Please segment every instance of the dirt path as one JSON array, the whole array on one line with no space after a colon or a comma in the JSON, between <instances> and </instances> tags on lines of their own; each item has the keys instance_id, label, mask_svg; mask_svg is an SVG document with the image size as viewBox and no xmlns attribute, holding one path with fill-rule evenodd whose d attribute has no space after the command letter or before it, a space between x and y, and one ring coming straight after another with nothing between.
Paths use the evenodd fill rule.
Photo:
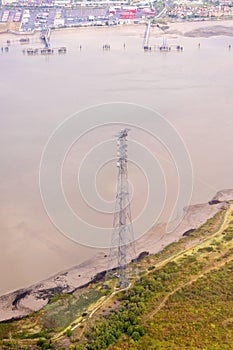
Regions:
<instances>
[{"instance_id":1,"label":"dirt path","mask_svg":"<svg viewBox=\"0 0 233 350\"><path fill-rule=\"evenodd\" d=\"M227 210L223 221L220 227L217 231L205 238L200 241L199 240L194 244L189 247L181 252L179 252L156 264L155 270L164 266L169 262L174 261L177 259L182 257L188 253L193 251L198 245L198 247L205 242L212 240L216 236L224 231L227 226L232 218L231 214L233 213L233 205ZM122 291L130 288L131 284L127 287L119 290L115 290L107 297L103 297L104 299L101 298L97 303L91 306L95 308L89 310L90 313L87 317L83 318L81 316L75 320L72 324L77 323L73 327L69 326L64 330L51 339L54 340L59 340L65 335L67 330L69 329L73 331L82 325L82 332L81 337L89 321L92 318L94 314L111 300L114 296L116 294ZM226 262L222 262L216 265L209 268L197 275L192 277L189 281L182 284L176 288L165 297L154 310L150 312L143 322L145 322L149 319L153 317L153 315L157 313L165 304L169 297L176 293L180 289L194 282L205 274L210 272L213 268L214 270ZM146 275L152 271L147 271L143 274Z\"/></svg>"},{"instance_id":2,"label":"dirt path","mask_svg":"<svg viewBox=\"0 0 233 350\"><path fill-rule=\"evenodd\" d=\"M232 257L229 257L229 258L214 265L203 271L199 274L195 276L194 276L188 281L184 283L183 283L177 287L172 291L166 295L163 300L161 300L157 307L148 314L146 316L143 320L143 324L147 322L148 320L152 319L154 315L162 309L165 305L168 299L178 291L183 288L191 284L196 281L200 278L207 274L213 270L220 268L220 267L225 265L228 262L232 260Z\"/></svg>"},{"instance_id":3,"label":"dirt path","mask_svg":"<svg viewBox=\"0 0 233 350\"><path fill-rule=\"evenodd\" d=\"M207 237L196 242L197 243L190 246L181 252L179 252L156 264L155 269L156 269L165 265L169 262L174 261L179 258L182 257L193 250L196 247L202 244L211 240L216 236L223 232L227 227L230 221L233 220L232 213L233 215L233 203L228 210L227 209L226 214L222 223L219 229L215 232Z\"/></svg>"},{"instance_id":4,"label":"dirt path","mask_svg":"<svg viewBox=\"0 0 233 350\"><path fill-rule=\"evenodd\" d=\"M194 276L188 281L184 283L181 284L172 291L165 296L160 302L157 307L148 314L146 316L143 320L143 323L145 323L152 318L158 312L164 307L168 299L174 294L181 289L189 285L190 285L197 280L213 270L217 269L224 265L228 262L232 260L232 256L229 258L219 262L213 262L213 265L207 268L203 271L203 270L198 274ZM231 206L227 211L225 217L221 226L218 230L207 238L198 243L194 246L192 246L189 248L185 250L180 253L175 254L174 256L170 257L158 264L157 264L156 268L161 267L168 263L168 262L175 261L176 259L181 257L188 252L191 251L197 246L205 242L210 241L216 236L222 233L227 227L229 223L232 219L233 209L233 205L231 205Z\"/></svg>"}]
</instances>

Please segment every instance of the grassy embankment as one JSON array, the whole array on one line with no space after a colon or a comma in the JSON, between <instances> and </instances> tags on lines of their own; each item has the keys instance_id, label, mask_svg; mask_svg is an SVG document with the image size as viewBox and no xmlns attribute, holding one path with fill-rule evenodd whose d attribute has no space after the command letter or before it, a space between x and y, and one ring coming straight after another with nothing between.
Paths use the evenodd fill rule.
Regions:
<instances>
[{"instance_id":1,"label":"grassy embankment","mask_svg":"<svg viewBox=\"0 0 233 350\"><path fill-rule=\"evenodd\" d=\"M118 293L108 290L109 295L103 296L104 292L101 288L101 283L79 291L72 296L57 296L52 303L40 311L20 321L0 326L0 338L5 338L2 343L1 349L34 349L57 348L61 347L80 350L87 349L138 349L191 349L230 349L233 336L232 328L233 316L233 266L232 262L233 250L233 205L227 210L222 210L200 228L178 242L171 244L158 254L144 258L138 265L140 277L139 282L135 277L131 276L131 286L128 291Z\"/></svg>"},{"instance_id":2,"label":"grassy embankment","mask_svg":"<svg viewBox=\"0 0 233 350\"><path fill-rule=\"evenodd\" d=\"M7 23L0 23L0 34L9 31L7 30L14 31L18 32L20 28L20 23L14 22L9 22L11 23L5 22Z\"/></svg>"}]
</instances>

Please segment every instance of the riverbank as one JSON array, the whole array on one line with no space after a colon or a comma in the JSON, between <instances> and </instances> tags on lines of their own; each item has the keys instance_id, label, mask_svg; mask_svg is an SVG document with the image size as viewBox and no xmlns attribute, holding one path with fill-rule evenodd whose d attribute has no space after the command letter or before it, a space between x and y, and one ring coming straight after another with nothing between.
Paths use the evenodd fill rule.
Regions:
<instances>
[{"instance_id":1,"label":"riverbank","mask_svg":"<svg viewBox=\"0 0 233 350\"><path fill-rule=\"evenodd\" d=\"M225 20L214 20L192 21L185 21L167 22L163 24L152 25L151 35L156 37L160 37L164 35L168 35L190 37L207 37L223 35L228 36L233 36L233 19ZM94 31L97 32L104 31L109 30L107 31L122 33L134 35L140 35L144 32L145 28L145 24L122 24L114 26L92 26L84 27L80 26L74 27L59 28L53 29L53 32L60 33L68 31L73 32L85 31L85 33ZM30 33L16 32L16 30L11 28L3 30L2 34L6 34L19 35L26 36L24 35L32 36L39 32L35 31Z\"/></svg>"},{"instance_id":2,"label":"riverbank","mask_svg":"<svg viewBox=\"0 0 233 350\"><path fill-rule=\"evenodd\" d=\"M0 321L20 318L34 311L38 310L48 303L51 297L56 293L71 293L76 289L88 283L94 279L97 274L106 270L108 259L108 253L104 252L99 252L95 257L88 260L79 265L65 271L59 273L45 280L31 286L8 294L0 297ZM227 201L233 200L233 189L219 191L210 202L202 204L192 205L185 210L186 213L182 222L172 233L166 233L166 225L159 225L155 227L136 242L137 255L145 250L151 254L157 253L169 244L178 240L188 231L199 227L227 205Z\"/></svg>"}]
</instances>

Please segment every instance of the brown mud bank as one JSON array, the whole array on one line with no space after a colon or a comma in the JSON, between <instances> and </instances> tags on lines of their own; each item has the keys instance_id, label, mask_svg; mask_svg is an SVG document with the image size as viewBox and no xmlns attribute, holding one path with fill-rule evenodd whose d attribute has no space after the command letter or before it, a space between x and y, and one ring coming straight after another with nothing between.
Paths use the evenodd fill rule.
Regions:
<instances>
[{"instance_id":1,"label":"brown mud bank","mask_svg":"<svg viewBox=\"0 0 233 350\"><path fill-rule=\"evenodd\" d=\"M164 30L164 34L176 35L180 36L197 38L199 37L203 37L207 38L213 36L228 36L233 37L233 20L224 20L222 21L207 21L199 22L201 21L195 22L172 22L168 23Z\"/></svg>"}]
</instances>

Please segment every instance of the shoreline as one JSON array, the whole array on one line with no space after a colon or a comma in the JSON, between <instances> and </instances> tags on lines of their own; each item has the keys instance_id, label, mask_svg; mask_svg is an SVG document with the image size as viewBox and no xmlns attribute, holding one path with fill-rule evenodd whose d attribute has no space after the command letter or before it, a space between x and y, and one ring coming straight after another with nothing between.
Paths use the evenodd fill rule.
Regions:
<instances>
[{"instance_id":1,"label":"shoreline","mask_svg":"<svg viewBox=\"0 0 233 350\"><path fill-rule=\"evenodd\" d=\"M0 296L0 323L22 318L26 316L32 312L40 309L47 304L53 295L57 293L72 293L76 290L96 281L98 279L102 277L106 270L108 259L108 255L103 251L96 254L93 258L89 259L78 265L60 272L44 280L27 287ZM138 257L141 253L146 252L150 254L155 254L162 250L168 245L180 239L190 230L197 229L210 218L220 211L229 200L233 200L233 189L219 191L210 202L201 204L192 205L185 209L185 215L180 225L171 233L166 233L166 224L161 224L155 227L136 241L136 246L137 250L136 257Z\"/></svg>"},{"instance_id":2,"label":"shoreline","mask_svg":"<svg viewBox=\"0 0 233 350\"><path fill-rule=\"evenodd\" d=\"M177 35L177 36L184 37L197 38L202 37L206 38L214 36L226 36L233 37L233 19L223 19L215 20L210 19L208 20L184 21L169 21L163 24L152 24L151 36ZM133 24L121 24L110 26L79 26L56 28L52 28L51 31L57 33L63 33L71 31L78 32L76 31L83 30L98 31L107 29L112 30L116 29L120 31L127 31L127 29L133 30L136 34L138 30L146 27L146 21L145 23ZM25 36L32 37L41 32L39 30L35 30L32 32L18 32L11 30L5 30L0 33L2 35Z\"/></svg>"}]
</instances>

